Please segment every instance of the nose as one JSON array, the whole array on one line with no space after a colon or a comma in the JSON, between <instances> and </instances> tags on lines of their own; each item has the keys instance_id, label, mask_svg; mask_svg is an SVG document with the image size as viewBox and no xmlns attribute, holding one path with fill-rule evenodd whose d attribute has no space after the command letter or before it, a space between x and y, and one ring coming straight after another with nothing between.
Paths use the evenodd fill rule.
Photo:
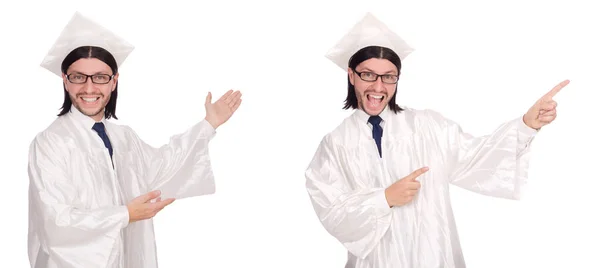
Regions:
<instances>
[{"instance_id":1,"label":"nose","mask_svg":"<svg viewBox=\"0 0 600 268\"><path fill-rule=\"evenodd\" d=\"M382 78L380 75L373 83L372 87L376 92L380 92L384 90L384 83L382 82Z\"/></svg>"},{"instance_id":2,"label":"nose","mask_svg":"<svg viewBox=\"0 0 600 268\"><path fill-rule=\"evenodd\" d=\"M86 94L90 94L94 92L94 86L95 86L92 81L92 79L88 77L88 79L85 83L83 87L83 89Z\"/></svg>"}]
</instances>

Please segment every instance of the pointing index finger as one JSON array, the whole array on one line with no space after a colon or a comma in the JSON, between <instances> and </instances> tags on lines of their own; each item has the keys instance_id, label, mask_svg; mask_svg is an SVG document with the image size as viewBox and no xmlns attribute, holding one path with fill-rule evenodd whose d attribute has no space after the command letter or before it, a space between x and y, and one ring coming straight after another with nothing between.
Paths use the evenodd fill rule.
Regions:
<instances>
[{"instance_id":1,"label":"pointing index finger","mask_svg":"<svg viewBox=\"0 0 600 268\"><path fill-rule=\"evenodd\" d=\"M410 180L414 180L421 175L427 171L428 171L429 168L428 167L424 167L419 169L418 169L411 173L408 177Z\"/></svg>"},{"instance_id":2,"label":"pointing index finger","mask_svg":"<svg viewBox=\"0 0 600 268\"><path fill-rule=\"evenodd\" d=\"M559 91L570 83L570 80L565 80L563 81L557 85L544 96L544 99L550 99L554 97Z\"/></svg>"}]
</instances>

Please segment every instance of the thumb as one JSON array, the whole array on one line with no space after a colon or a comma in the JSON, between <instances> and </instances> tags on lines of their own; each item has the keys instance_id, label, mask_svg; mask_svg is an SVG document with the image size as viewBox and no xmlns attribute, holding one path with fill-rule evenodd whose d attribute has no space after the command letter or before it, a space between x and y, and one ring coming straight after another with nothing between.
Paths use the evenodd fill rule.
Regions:
<instances>
[{"instance_id":1,"label":"thumb","mask_svg":"<svg viewBox=\"0 0 600 268\"><path fill-rule=\"evenodd\" d=\"M136 198L138 202L143 203L145 203L160 196L161 193L160 190L156 190L151 192L150 192L143 195L137 198Z\"/></svg>"},{"instance_id":2,"label":"thumb","mask_svg":"<svg viewBox=\"0 0 600 268\"><path fill-rule=\"evenodd\" d=\"M210 105L212 102L212 96L211 92L208 92L205 102L205 105Z\"/></svg>"}]
</instances>

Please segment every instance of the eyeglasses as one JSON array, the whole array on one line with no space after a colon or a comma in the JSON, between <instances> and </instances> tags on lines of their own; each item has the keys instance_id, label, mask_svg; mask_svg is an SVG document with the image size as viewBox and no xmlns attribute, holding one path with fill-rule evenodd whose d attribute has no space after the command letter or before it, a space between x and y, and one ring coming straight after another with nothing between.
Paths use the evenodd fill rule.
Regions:
<instances>
[{"instance_id":1,"label":"eyeglasses","mask_svg":"<svg viewBox=\"0 0 600 268\"><path fill-rule=\"evenodd\" d=\"M74 84L82 84L86 83L88 78L92 78L92 83L97 84L106 84L110 82L114 76L115 75L101 74L87 75L79 73L72 73L74 74L69 74L67 77L68 81Z\"/></svg>"},{"instance_id":2,"label":"eyeglasses","mask_svg":"<svg viewBox=\"0 0 600 268\"><path fill-rule=\"evenodd\" d=\"M357 74L358 74L361 79L368 82L373 82L377 80L380 76L382 82L388 84L394 84L398 81L399 77L400 76L388 74L381 75L370 72L358 72L355 70L353 71Z\"/></svg>"}]
</instances>

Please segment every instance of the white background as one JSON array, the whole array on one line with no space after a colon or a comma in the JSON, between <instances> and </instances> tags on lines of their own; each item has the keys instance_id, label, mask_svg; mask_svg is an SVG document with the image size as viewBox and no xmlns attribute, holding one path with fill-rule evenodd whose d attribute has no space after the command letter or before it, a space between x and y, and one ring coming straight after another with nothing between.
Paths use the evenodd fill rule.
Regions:
<instances>
[{"instance_id":1,"label":"white background","mask_svg":"<svg viewBox=\"0 0 600 268\"><path fill-rule=\"evenodd\" d=\"M322 55L368 11L372 11L417 49L404 63L398 98L400 105L434 109L461 124L464 130L481 136L505 121L521 116L536 100L565 78L573 82L557 95L559 117L539 133L534 143L527 195L519 202L481 196L453 188L453 203L468 267L600 267L598 255L600 236L598 214L600 176L597 172L600 144L597 134L600 61L598 33L599 11L583 1L538 2L526 1L409 1L305 1L268 3L261 1L216 1L194 4L171 0L162 3L113 1L15 1L11 8L5 0L0 8L2 114L1 178L4 198L0 205L0 267L27 267L27 149L34 136L53 121L63 99L61 80L38 65L76 9L118 33L137 47L120 70L119 123L130 125L150 144L158 146L204 117L204 97L211 90L216 98L232 87L244 91L242 106L210 144L217 181L217 194L177 201L155 217L160 267L343 267L346 256L344 248L322 228L313 211L304 187L304 172L321 138L351 112L341 110L346 91L346 74Z\"/></svg>"}]
</instances>

